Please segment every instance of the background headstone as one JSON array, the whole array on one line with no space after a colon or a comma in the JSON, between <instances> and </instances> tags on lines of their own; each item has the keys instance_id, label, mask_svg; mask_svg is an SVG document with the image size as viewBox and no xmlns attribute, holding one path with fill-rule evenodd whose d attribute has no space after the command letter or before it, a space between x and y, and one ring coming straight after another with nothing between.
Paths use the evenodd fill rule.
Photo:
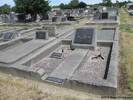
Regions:
<instances>
[{"instance_id":1,"label":"background headstone","mask_svg":"<svg viewBox=\"0 0 133 100\"><path fill-rule=\"evenodd\" d=\"M13 39L17 37L17 33L14 31L7 31L9 32L4 32L3 35L3 39L4 41L8 41Z\"/></svg>"},{"instance_id":2,"label":"background headstone","mask_svg":"<svg viewBox=\"0 0 133 100\"><path fill-rule=\"evenodd\" d=\"M52 22L57 22L57 17L52 17Z\"/></svg>"},{"instance_id":3,"label":"background headstone","mask_svg":"<svg viewBox=\"0 0 133 100\"><path fill-rule=\"evenodd\" d=\"M50 25L47 25L43 26L43 29L48 31L48 35L51 37L55 37L57 35L56 30L57 29L56 26Z\"/></svg>"},{"instance_id":4,"label":"background headstone","mask_svg":"<svg viewBox=\"0 0 133 100\"><path fill-rule=\"evenodd\" d=\"M45 31L40 30L36 32L36 39L43 39L47 40L48 38L48 33Z\"/></svg>"},{"instance_id":5,"label":"background headstone","mask_svg":"<svg viewBox=\"0 0 133 100\"><path fill-rule=\"evenodd\" d=\"M102 19L108 19L108 13L107 12L103 12L102 15Z\"/></svg>"}]
</instances>

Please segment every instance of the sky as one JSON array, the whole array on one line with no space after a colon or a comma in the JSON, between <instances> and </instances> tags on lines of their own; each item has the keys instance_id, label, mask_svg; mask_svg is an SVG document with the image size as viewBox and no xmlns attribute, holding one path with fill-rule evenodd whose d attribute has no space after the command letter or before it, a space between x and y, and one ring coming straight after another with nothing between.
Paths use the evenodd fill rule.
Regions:
<instances>
[{"instance_id":1,"label":"sky","mask_svg":"<svg viewBox=\"0 0 133 100\"><path fill-rule=\"evenodd\" d=\"M65 3L66 4L70 2L72 0L48 0L50 1L50 5L59 5L61 3ZM8 4L12 6L14 6L14 4L13 0L0 0L0 6L4 4ZM86 2L88 4L93 4L98 3L103 1L101 0L78 0L81 1ZM127 0L118 0L121 1L129 1ZM116 2L116 0L111 0L114 2ZM133 1L133 0L130 0L132 1Z\"/></svg>"}]
</instances>

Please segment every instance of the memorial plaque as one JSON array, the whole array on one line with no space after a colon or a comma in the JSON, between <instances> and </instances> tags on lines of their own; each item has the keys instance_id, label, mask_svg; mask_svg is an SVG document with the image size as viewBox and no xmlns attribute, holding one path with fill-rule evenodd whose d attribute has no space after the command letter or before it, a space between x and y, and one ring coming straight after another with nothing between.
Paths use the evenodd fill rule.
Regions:
<instances>
[{"instance_id":1,"label":"memorial plaque","mask_svg":"<svg viewBox=\"0 0 133 100\"><path fill-rule=\"evenodd\" d=\"M106 12L102 13L102 19L108 19L108 14L109 13Z\"/></svg>"},{"instance_id":2,"label":"memorial plaque","mask_svg":"<svg viewBox=\"0 0 133 100\"><path fill-rule=\"evenodd\" d=\"M100 19L100 12L96 12L94 15L93 19L96 20Z\"/></svg>"},{"instance_id":3,"label":"memorial plaque","mask_svg":"<svg viewBox=\"0 0 133 100\"><path fill-rule=\"evenodd\" d=\"M94 29L93 28L89 28L87 29L77 29L74 41L74 43L79 44L92 44L93 39Z\"/></svg>"},{"instance_id":4,"label":"memorial plaque","mask_svg":"<svg viewBox=\"0 0 133 100\"><path fill-rule=\"evenodd\" d=\"M90 27L92 28L83 27L85 28L81 28L77 29L73 40L72 43L71 47L72 49L79 48L87 49L91 49L95 50L96 44L96 35L95 28Z\"/></svg>"},{"instance_id":5,"label":"memorial plaque","mask_svg":"<svg viewBox=\"0 0 133 100\"><path fill-rule=\"evenodd\" d=\"M76 19L74 17L70 16L68 16L67 19L69 21L76 21Z\"/></svg>"},{"instance_id":6,"label":"memorial plaque","mask_svg":"<svg viewBox=\"0 0 133 100\"><path fill-rule=\"evenodd\" d=\"M57 53L55 52L51 54L50 58L52 58L61 59L62 57L62 53Z\"/></svg>"},{"instance_id":7,"label":"memorial plaque","mask_svg":"<svg viewBox=\"0 0 133 100\"><path fill-rule=\"evenodd\" d=\"M48 39L48 33L44 31L37 31L36 34L36 39Z\"/></svg>"},{"instance_id":8,"label":"memorial plaque","mask_svg":"<svg viewBox=\"0 0 133 100\"><path fill-rule=\"evenodd\" d=\"M57 17L52 17L52 22L57 22Z\"/></svg>"},{"instance_id":9,"label":"memorial plaque","mask_svg":"<svg viewBox=\"0 0 133 100\"><path fill-rule=\"evenodd\" d=\"M12 32L7 32L3 34L3 37L4 41L7 41L12 39L13 38L13 34L15 33Z\"/></svg>"},{"instance_id":10,"label":"memorial plaque","mask_svg":"<svg viewBox=\"0 0 133 100\"><path fill-rule=\"evenodd\" d=\"M64 80L62 79L57 78L53 77L49 77L45 80L52 82L54 82L60 84L64 83Z\"/></svg>"}]
</instances>

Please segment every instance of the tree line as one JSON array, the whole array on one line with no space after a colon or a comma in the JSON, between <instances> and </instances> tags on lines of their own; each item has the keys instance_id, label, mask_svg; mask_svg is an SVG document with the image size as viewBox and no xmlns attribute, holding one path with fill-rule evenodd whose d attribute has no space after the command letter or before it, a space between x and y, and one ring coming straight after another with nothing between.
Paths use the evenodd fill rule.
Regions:
<instances>
[{"instance_id":1,"label":"tree line","mask_svg":"<svg viewBox=\"0 0 133 100\"><path fill-rule=\"evenodd\" d=\"M45 0L14 0L15 6L13 7L9 6L11 5L4 4L4 5L0 7L0 14L7 14L11 12L12 11L18 13L22 13L26 15L26 14L30 14L32 18L36 19L37 15L38 14L43 16L47 14L47 10L48 12L51 8L50 4L49 6L49 1Z\"/></svg>"},{"instance_id":2,"label":"tree line","mask_svg":"<svg viewBox=\"0 0 133 100\"><path fill-rule=\"evenodd\" d=\"M52 8L49 4L49 1L47 0L14 0L15 5L16 6L12 7L9 5L5 4L2 6L0 6L0 14L7 14L12 11L18 13L31 14L32 17L36 17L37 14L44 15L46 15L48 11ZM59 5L55 7L58 7L62 9L69 9L82 8L86 8L88 5L84 2L81 1L80 3L79 0L72 0L67 4L60 3L62 4ZM107 6L111 7L112 6L119 7L126 6L128 2L129 3L132 1L128 0L130 1L126 1L120 2L117 0L116 3L112 3L111 0L103 0L103 2L98 4L93 5L89 5L94 7L101 6Z\"/></svg>"},{"instance_id":3,"label":"tree line","mask_svg":"<svg viewBox=\"0 0 133 100\"><path fill-rule=\"evenodd\" d=\"M103 0L103 2L101 3L96 4L92 5L89 5L88 3L88 5L84 2L81 1L80 3L79 0L72 0L67 4L62 3L58 6L54 6L57 7L58 7L62 9L69 9L82 8L86 8L88 6L94 7L103 6L112 7L116 7L120 8L127 5L128 3L132 3L131 2L130 0L126 1L118 2L120 1L116 0L116 3L113 3L112 0Z\"/></svg>"},{"instance_id":4,"label":"tree line","mask_svg":"<svg viewBox=\"0 0 133 100\"><path fill-rule=\"evenodd\" d=\"M81 1L80 3L79 0L71 0L73 1L69 1L71 2L67 4L62 3L58 6L62 9L69 9L82 8L86 8L87 6L87 4L86 3Z\"/></svg>"}]
</instances>

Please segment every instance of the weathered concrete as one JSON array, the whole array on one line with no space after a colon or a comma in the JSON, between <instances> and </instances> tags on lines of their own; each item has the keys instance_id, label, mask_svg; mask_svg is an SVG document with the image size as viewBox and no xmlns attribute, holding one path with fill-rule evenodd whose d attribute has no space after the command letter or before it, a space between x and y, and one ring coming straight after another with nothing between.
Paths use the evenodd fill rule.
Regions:
<instances>
[{"instance_id":1,"label":"weathered concrete","mask_svg":"<svg viewBox=\"0 0 133 100\"><path fill-rule=\"evenodd\" d=\"M72 54L63 61L54 71L50 74L46 80L56 82L58 83L58 80L64 80L61 82L65 81L65 80L70 78L75 70L78 68L84 59L88 51L89 50L80 50L82 49L78 50L77 49L73 52L72 53Z\"/></svg>"},{"instance_id":2,"label":"weathered concrete","mask_svg":"<svg viewBox=\"0 0 133 100\"><path fill-rule=\"evenodd\" d=\"M63 30L63 28L61 29L57 29L59 34L55 37L51 37L47 40L33 40L27 39L29 40L23 41L19 42L19 39L17 40L6 43L2 43L0 46L0 67L1 65L0 70L2 71L6 71L10 73L14 73L21 76L31 78L39 80L44 81L44 82L49 81L57 83L63 83L63 86L77 87L81 86L83 89L84 92L84 89L89 91L96 92L107 91L107 93L111 94L115 94L116 92L117 85L118 67L118 52L119 48L118 41L119 39L118 28L116 32L116 30L97 30L99 31L98 36L96 42L97 46L95 50L96 51L85 49L75 49L74 51L70 49L70 47L74 34L74 30L71 28ZM112 45L112 48L111 57L107 79L103 79L104 75L111 45ZM62 59L50 58L50 57L53 52L62 53L62 49L63 50L63 54ZM104 59L98 58L92 60L91 58L96 56L100 54L100 52ZM25 35L27 38L27 33L26 31Z\"/></svg>"},{"instance_id":3,"label":"weathered concrete","mask_svg":"<svg viewBox=\"0 0 133 100\"><path fill-rule=\"evenodd\" d=\"M35 40L31 40L33 41L30 41L20 46L14 48L10 50L4 51L6 52L1 52L0 55L0 62L5 63L12 63L16 61L24 56L25 56L37 49L38 49L46 44L48 41Z\"/></svg>"}]
</instances>

